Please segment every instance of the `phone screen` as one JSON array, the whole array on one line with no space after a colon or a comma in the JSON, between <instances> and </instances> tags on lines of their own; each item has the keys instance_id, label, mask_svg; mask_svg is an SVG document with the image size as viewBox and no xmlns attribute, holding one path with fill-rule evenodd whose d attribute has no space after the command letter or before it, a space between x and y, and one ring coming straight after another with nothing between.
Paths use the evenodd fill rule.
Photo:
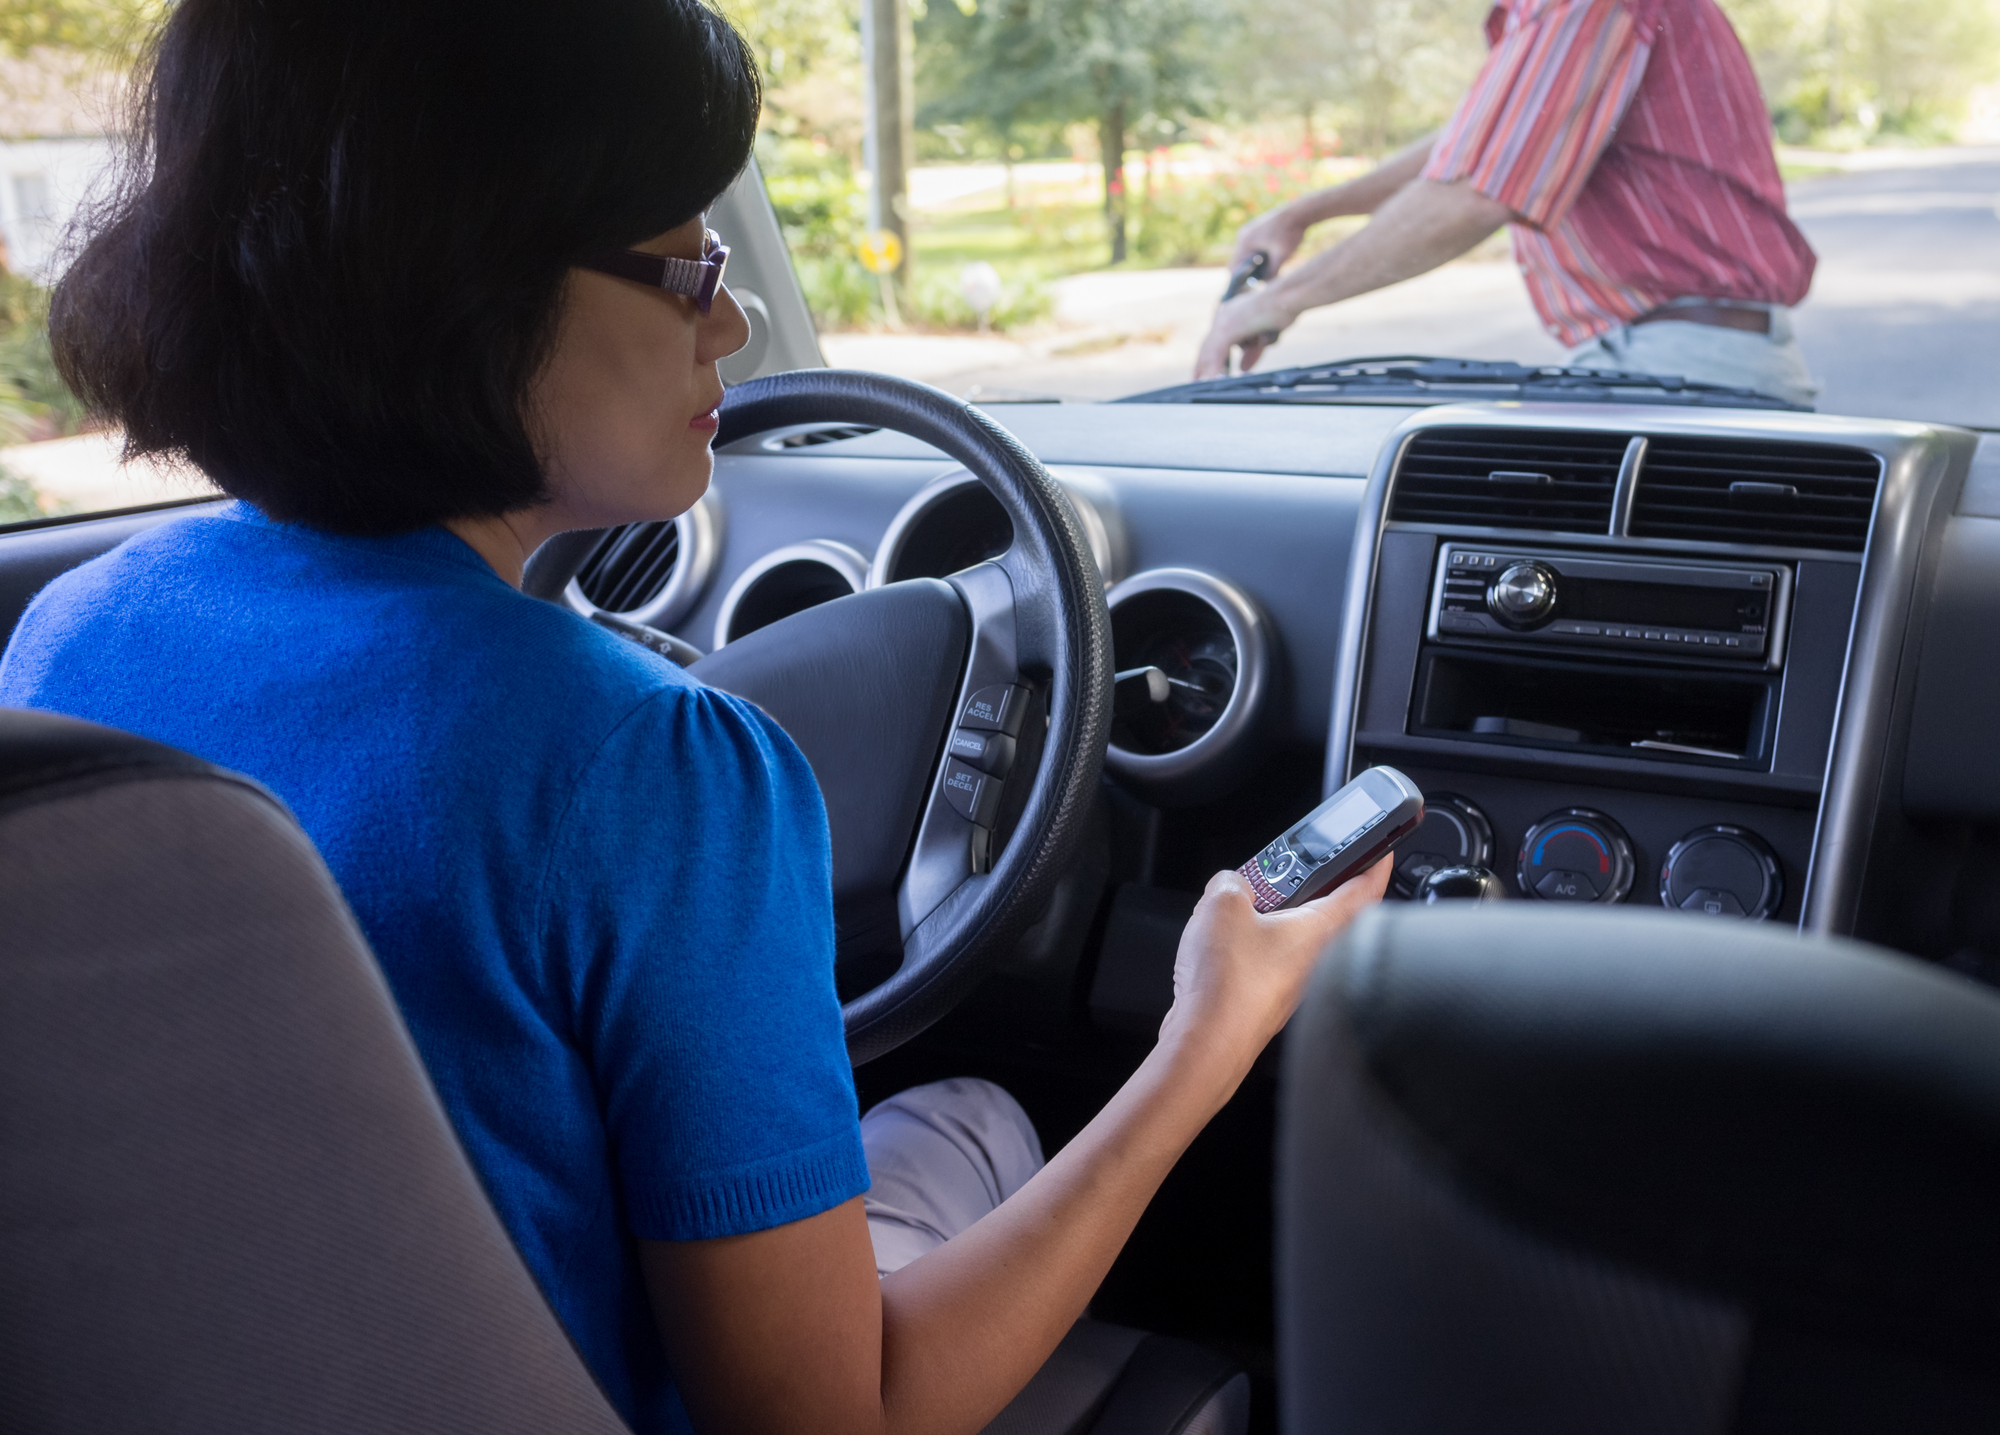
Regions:
<instances>
[{"instance_id":1,"label":"phone screen","mask_svg":"<svg viewBox=\"0 0 2000 1435\"><path fill-rule=\"evenodd\" d=\"M1381 807L1364 792L1356 790L1331 807L1316 814L1298 830L1294 839L1298 848L1308 860L1316 864L1325 861L1383 813Z\"/></svg>"}]
</instances>

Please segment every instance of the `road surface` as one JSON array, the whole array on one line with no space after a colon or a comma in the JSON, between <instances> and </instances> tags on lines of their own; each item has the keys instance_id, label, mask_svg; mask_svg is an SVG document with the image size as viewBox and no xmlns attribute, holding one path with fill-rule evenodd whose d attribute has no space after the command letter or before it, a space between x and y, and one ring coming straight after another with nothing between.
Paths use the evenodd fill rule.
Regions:
<instances>
[{"instance_id":1,"label":"road surface","mask_svg":"<svg viewBox=\"0 0 2000 1435\"><path fill-rule=\"evenodd\" d=\"M1843 172L1796 182L1790 189L1793 214L1821 257L1813 289L1794 317L1809 363L1825 385L1817 405L1823 412L2000 425L2000 146L1864 153L1843 159ZM880 335L829 335L824 346L831 362L909 374L969 396L1111 397L1184 381L1222 281L1220 270L1200 269L1085 274L1058 281L1059 332L1027 340ZM1366 355L1425 353L1552 363L1563 350L1539 328L1512 263L1464 262L1302 318L1265 363L1284 364Z\"/></svg>"}]
</instances>

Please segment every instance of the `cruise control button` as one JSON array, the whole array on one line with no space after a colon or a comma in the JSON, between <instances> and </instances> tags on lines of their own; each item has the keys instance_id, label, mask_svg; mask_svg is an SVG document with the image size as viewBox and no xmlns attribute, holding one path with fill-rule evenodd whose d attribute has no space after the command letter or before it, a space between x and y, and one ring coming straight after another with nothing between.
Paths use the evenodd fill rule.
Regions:
<instances>
[{"instance_id":1,"label":"cruise control button","mask_svg":"<svg viewBox=\"0 0 2000 1435\"><path fill-rule=\"evenodd\" d=\"M1743 917L1747 914L1741 902L1734 893L1723 889L1698 888L1680 904L1681 910L1695 913L1716 916Z\"/></svg>"},{"instance_id":2,"label":"cruise control button","mask_svg":"<svg viewBox=\"0 0 2000 1435\"><path fill-rule=\"evenodd\" d=\"M1002 684L981 688L970 697L960 721L962 728L1003 732L1011 737L1018 736L1027 704L1027 690L1017 685Z\"/></svg>"},{"instance_id":3,"label":"cruise control button","mask_svg":"<svg viewBox=\"0 0 2000 1435\"><path fill-rule=\"evenodd\" d=\"M1015 754L1015 740L999 732L962 729L954 730L948 745L950 755L966 762L995 777L1006 777Z\"/></svg>"},{"instance_id":4,"label":"cruise control button","mask_svg":"<svg viewBox=\"0 0 2000 1435\"><path fill-rule=\"evenodd\" d=\"M1585 874L1565 869L1556 869L1548 872L1536 885L1535 891L1544 899L1556 901L1595 902L1598 897L1598 889Z\"/></svg>"},{"instance_id":5,"label":"cruise control button","mask_svg":"<svg viewBox=\"0 0 2000 1435\"><path fill-rule=\"evenodd\" d=\"M1002 785L1000 781L956 759L949 759L943 782L944 793L955 810L979 827L991 827L998 806Z\"/></svg>"}]
</instances>

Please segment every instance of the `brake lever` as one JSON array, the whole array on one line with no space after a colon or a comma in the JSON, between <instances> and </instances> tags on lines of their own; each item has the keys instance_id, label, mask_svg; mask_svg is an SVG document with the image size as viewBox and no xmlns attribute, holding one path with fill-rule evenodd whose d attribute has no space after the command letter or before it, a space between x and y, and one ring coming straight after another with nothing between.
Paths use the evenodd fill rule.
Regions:
<instances>
[{"instance_id":1,"label":"brake lever","mask_svg":"<svg viewBox=\"0 0 2000 1435\"><path fill-rule=\"evenodd\" d=\"M1258 250L1252 252L1244 261L1232 271L1222 302L1226 302L1239 296L1254 284L1260 285L1270 278L1270 255L1268 251Z\"/></svg>"},{"instance_id":2,"label":"brake lever","mask_svg":"<svg viewBox=\"0 0 2000 1435\"><path fill-rule=\"evenodd\" d=\"M1233 270L1221 302L1226 303L1255 287L1260 287L1270 279L1272 271L1271 257L1268 251L1258 250L1253 252ZM1256 335L1254 341L1268 347L1277 342L1280 332L1273 330Z\"/></svg>"}]
</instances>

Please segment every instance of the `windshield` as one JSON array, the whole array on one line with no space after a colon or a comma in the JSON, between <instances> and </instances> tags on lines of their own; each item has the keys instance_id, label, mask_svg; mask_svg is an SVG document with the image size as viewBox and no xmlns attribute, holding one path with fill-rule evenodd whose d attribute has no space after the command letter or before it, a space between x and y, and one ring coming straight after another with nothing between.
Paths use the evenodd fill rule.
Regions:
<instances>
[{"instance_id":1,"label":"windshield","mask_svg":"<svg viewBox=\"0 0 2000 1435\"><path fill-rule=\"evenodd\" d=\"M1656 96L1674 64L1707 79L1666 43L1636 48L1586 0L1281 1L1197 7L1171 0L1108 0L1088 6L998 5L989 0L862 1L862 12L775 0L735 8L772 81L759 157L829 363L913 376L976 400L1103 400L1191 381L1245 232L1320 208L1369 208L1310 221L1278 273L1287 280L1392 219L1398 191L1430 184L1494 205L1453 230L1451 213L1402 225L1365 287L1298 308L1256 365L1258 373L1365 356L1425 356L1680 372L1706 379L1705 352L1783 344L1802 361L1793 390L1765 372L1725 369L1719 378L1831 412L2000 427L2000 6L1981 0L1664 0L1725 26L1706 37L1744 57L1742 84L1679 113ZM1624 70L1575 80L1577 129L1546 139L1539 116L1506 130L1507 76L1570 74L1534 26L1567 9L1625 48ZM1547 151L1572 193L1540 193L1491 157L1502 143ZM1644 173L1642 148L1653 143L1716 167L1708 191ZM910 36L901 69L874 40L901 23ZM1707 111L1732 104L1763 112L1731 129ZM1614 184L1654 186L1618 216ZM1467 115L1482 106L1502 116L1482 135ZM897 84L911 124L898 133Z\"/></svg>"},{"instance_id":2,"label":"windshield","mask_svg":"<svg viewBox=\"0 0 2000 1435\"><path fill-rule=\"evenodd\" d=\"M1420 404L1465 399L1580 400L1778 407L2000 427L2000 0L813 0L718 0L753 45L766 85L756 156L826 360L920 379L977 400ZM205 476L184 465L120 461L120 435L96 425L57 375L45 332L50 285L117 152L132 69L161 0L72 0L0 11L0 526L212 494ZM744 355L739 373L809 360L807 336L787 317L784 344ZM1272 382L1189 388L1246 360Z\"/></svg>"}]
</instances>

